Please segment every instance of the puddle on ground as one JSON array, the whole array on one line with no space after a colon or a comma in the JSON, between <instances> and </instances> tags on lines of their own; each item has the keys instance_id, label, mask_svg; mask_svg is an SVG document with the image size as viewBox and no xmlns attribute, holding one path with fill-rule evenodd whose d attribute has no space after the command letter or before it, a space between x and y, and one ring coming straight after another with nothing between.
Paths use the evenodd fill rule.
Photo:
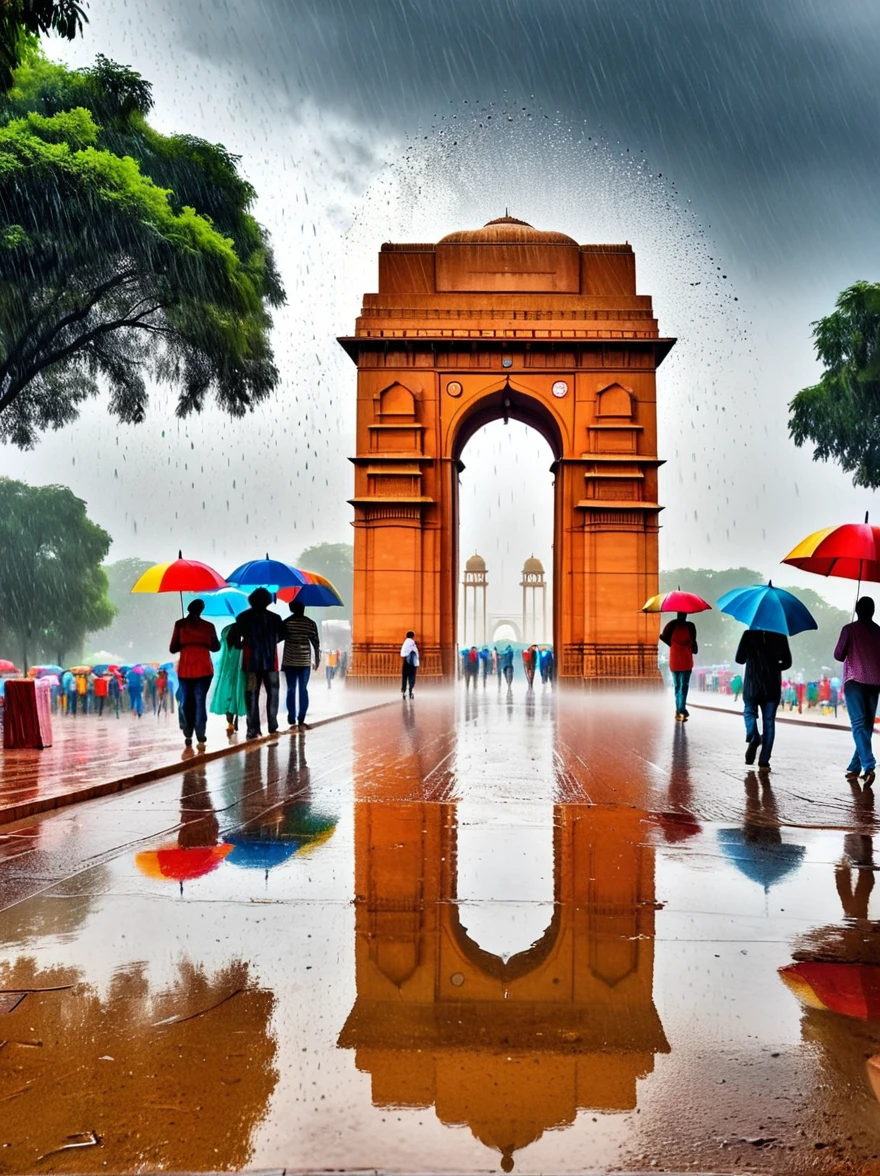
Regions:
<instances>
[{"instance_id":1,"label":"puddle on ground","mask_svg":"<svg viewBox=\"0 0 880 1176\"><path fill-rule=\"evenodd\" d=\"M0 887L12 903L0 915L0 1102L0 1170L61 1172L259 1168L509 1171L663 1170L880 1173L880 916L874 896L874 816L870 798L850 791L837 768L846 742L840 732L793 731L769 781L745 769L736 720L709 713L674 729L660 699L507 701L490 690L480 698L429 700L294 737L8 833L30 849L0 859ZM106 831L120 829L116 850L105 851Z\"/></svg>"}]
</instances>

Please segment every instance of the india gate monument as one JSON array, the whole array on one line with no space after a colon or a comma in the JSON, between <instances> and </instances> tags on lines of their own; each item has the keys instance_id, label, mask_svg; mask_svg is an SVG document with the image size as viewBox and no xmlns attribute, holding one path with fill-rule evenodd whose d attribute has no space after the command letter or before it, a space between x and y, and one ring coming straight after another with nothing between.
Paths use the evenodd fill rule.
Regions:
<instances>
[{"instance_id":1,"label":"india gate monument","mask_svg":"<svg viewBox=\"0 0 880 1176\"><path fill-rule=\"evenodd\" d=\"M636 293L635 255L629 244L580 244L563 233L538 229L507 215L478 229L453 232L436 243L385 243L379 253L378 292L365 294L354 334L339 340L358 368L354 509L354 577L352 678L366 680L399 678L399 648L406 630L415 630L421 654L420 680L450 681L455 677L459 518L458 483L463 449L476 431L493 420L516 420L536 428L553 450L554 497L552 635L559 678L569 681L657 681L658 617L639 612L646 599L658 591L658 467L656 417L656 371L676 340L660 336L650 296Z\"/></svg>"}]
</instances>

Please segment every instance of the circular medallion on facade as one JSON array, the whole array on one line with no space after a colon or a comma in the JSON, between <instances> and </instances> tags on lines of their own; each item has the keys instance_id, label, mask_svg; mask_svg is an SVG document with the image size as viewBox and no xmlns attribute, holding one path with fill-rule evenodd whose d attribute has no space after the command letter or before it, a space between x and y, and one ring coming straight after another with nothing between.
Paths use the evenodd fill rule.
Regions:
<instances>
[{"instance_id":1,"label":"circular medallion on facade","mask_svg":"<svg viewBox=\"0 0 880 1176\"><path fill-rule=\"evenodd\" d=\"M446 385L446 390L449 395L453 397L459 397L462 393L462 386L460 382L456 381L451 381Z\"/></svg>"},{"instance_id":2,"label":"circular medallion on facade","mask_svg":"<svg viewBox=\"0 0 880 1176\"><path fill-rule=\"evenodd\" d=\"M513 362L512 358L508 357L503 357L501 362L504 368L510 368Z\"/></svg>"},{"instance_id":3,"label":"circular medallion on facade","mask_svg":"<svg viewBox=\"0 0 880 1176\"><path fill-rule=\"evenodd\" d=\"M568 385L566 381L558 380L552 386L552 393L555 397L560 398L564 397L568 391Z\"/></svg>"}]
</instances>

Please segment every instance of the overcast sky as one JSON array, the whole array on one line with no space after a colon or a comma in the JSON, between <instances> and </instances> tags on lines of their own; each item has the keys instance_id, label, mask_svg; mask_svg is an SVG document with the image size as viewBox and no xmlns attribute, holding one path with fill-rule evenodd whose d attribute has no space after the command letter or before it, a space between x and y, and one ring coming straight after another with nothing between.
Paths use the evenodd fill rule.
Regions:
<instances>
[{"instance_id":1,"label":"overcast sky","mask_svg":"<svg viewBox=\"0 0 880 1176\"><path fill-rule=\"evenodd\" d=\"M154 83L156 125L225 143L261 193L257 213L272 235L290 300L276 319L275 345L284 382L275 400L240 426L211 413L181 426L158 394L146 425L119 430L97 405L73 428L49 437L32 453L0 452L5 471L29 481L70 483L114 537L113 557L171 558L179 545L223 569L266 548L290 557L311 542L349 540L354 369L333 340L351 330L362 292L375 287L375 254L384 239L434 239L453 229L478 225L505 211L587 241L630 240L636 249L640 292L653 294L662 332L680 339L658 376L664 504L661 561L667 566L749 564L794 584L799 574L776 568L779 558L808 532L875 507L836 467L816 466L786 439L786 403L816 376L809 322L830 310L840 289L859 278L877 280L880 231L876 209L880 9L875 0L836 1L527 0L92 0L86 37L72 47L52 42L50 52L80 65L100 51L141 71ZM493 583L515 585L523 559L533 552L550 562L550 483L538 439L499 426L466 450L462 544L485 554ZM516 587L495 596L493 611L515 606ZM845 601L850 588L831 584L827 594Z\"/></svg>"}]
</instances>

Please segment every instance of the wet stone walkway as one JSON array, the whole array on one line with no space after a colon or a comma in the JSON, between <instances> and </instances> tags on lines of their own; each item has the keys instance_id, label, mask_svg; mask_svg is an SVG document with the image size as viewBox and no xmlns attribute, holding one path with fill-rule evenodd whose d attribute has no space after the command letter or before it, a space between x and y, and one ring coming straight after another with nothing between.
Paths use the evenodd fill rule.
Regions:
<instances>
[{"instance_id":1,"label":"wet stone walkway","mask_svg":"<svg viewBox=\"0 0 880 1176\"><path fill-rule=\"evenodd\" d=\"M212 763L192 762L174 777L6 827L0 836L0 1172L270 1169L411 1171L880 1173L880 905L874 894L874 796L845 783L850 738L841 730L780 726L769 780L745 768L742 725L734 716L702 710L681 726L662 697L501 694L490 688L430 696L261 745Z\"/></svg>"}]
</instances>

